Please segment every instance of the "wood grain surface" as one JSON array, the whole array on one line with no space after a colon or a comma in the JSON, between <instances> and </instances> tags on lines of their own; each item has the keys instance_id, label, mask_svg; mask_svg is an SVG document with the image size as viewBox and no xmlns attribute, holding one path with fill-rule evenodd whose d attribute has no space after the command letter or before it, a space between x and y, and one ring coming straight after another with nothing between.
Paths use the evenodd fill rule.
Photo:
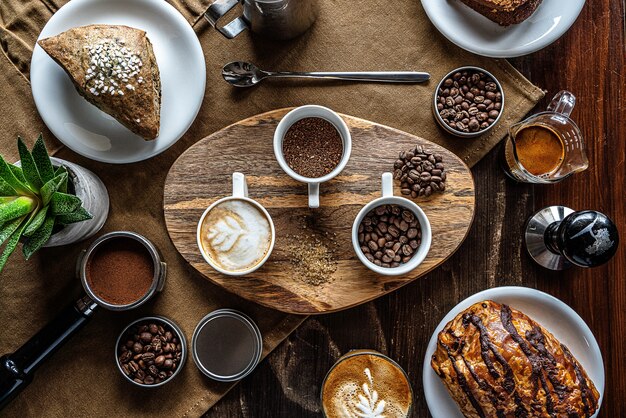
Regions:
<instances>
[{"instance_id":1,"label":"wood grain surface","mask_svg":"<svg viewBox=\"0 0 626 418\"><path fill-rule=\"evenodd\" d=\"M624 0L587 0L579 19L560 40L541 51L510 61L531 81L547 90L546 99L535 108L537 112L543 110L555 92L565 88L576 94L578 103L572 116L582 130L589 150L591 168L556 185L544 186L519 185L508 181L498 167L497 149L473 167L476 189L476 217L468 237L459 250L443 265L423 278L375 301L340 313L311 317L264 361L257 370L208 412L207 417L286 418L319 417L319 387L327 370L340 355L353 348L374 348L396 359L408 372L415 394L414 417L429 417L422 389L422 367L427 341L441 318L461 300L481 290L502 285L519 285L537 288L558 297L578 312L591 328L601 348L605 364L606 388L599 418L626 417L626 245L622 245L613 260L604 266L593 269L573 269L556 274L536 266L523 250L521 240L524 220L538 209L550 204L563 204L576 209L593 209L603 211L615 221L622 235L626 234L626 129L625 8Z\"/></svg>"},{"instance_id":2,"label":"wood grain surface","mask_svg":"<svg viewBox=\"0 0 626 418\"><path fill-rule=\"evenodd\" d=\"M456 155L442 147L426 140L394 129L353 117L342 115L350 129L352 138L352 152L348 166L334 179L321 185L321 208L309 210L306 185L292 179L284 173L276 161L273 151L273 136L276 125L290 109L281 109L252 117L227 127L199 141L182 154L171 168L165 184L164 211L168 232L176 248L191 265L207 278L234 293L274 309L297 314L317 314L345 309L386 294L422 276L442 263L454 253L466 236L474 217L474 186L471 171ZM355 255L351 239L352 225L360 209L366 204L381 195L381 174L386 171L391 171L400 151L412 149L419 143L431 152L442 155L447 175L446 191L416 200L430 221L433 235L431 248L424 262L409 274L398 276L384 276L373 272L364 266ZM234 170L246 174L250 196L266 208L274 221L276 232L276 244L268 261L257 272L238 277L219 274L204 261L197 246L196 231L198 221L206 208L219 199L232 194L231 177ZM313 284L297 266L295 252L303 249L307 255L314 246L331 256L335 270L322 284ZM400 195L399 185L396 181L395 194Z\"/></svg>"}]
</instances>

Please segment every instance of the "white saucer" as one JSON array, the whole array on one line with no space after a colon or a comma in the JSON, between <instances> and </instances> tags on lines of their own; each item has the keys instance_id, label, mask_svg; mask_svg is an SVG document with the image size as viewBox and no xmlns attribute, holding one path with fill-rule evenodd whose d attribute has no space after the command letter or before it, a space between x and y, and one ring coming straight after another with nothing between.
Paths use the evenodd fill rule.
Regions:
<instances>
[{"instance_id":1,"label":"white saucer","mask_svg":"<svg viewBox=\"0 0 626 418\"><path fill-rule=\"evenodd\" d=\"M552 296L534 289L522 287L498 287L477 293L461 302L446 315L436 328L429 342L424 360L423 373L423 385L426 399L432 418L463 418L459 408L448 392L445 386L430 365L432 355L435 351L437 343L437 335L444 327L450 321L462 311L475 303L485 300L492 300L499 303L504 303L526 314L549 331L561 342L566 345L581 364L596 387L600 395L599 402L600 406L603 398L605 379L603 360L598 344L590 329L579 315L566 304ZM598 416L597 411L592 418Z\"/></svg>"},{"instance_id":2,"label":"white saucer","mask_svg":"<svg viewBox=\"0 0 626 418\"><path fill-rule=\"evenodd\" d=\"M71 28L91 24L121 24L144 30L152 43L161 77L162 91L161 124L159 137L152 141L146 141L128 130L111 117L89 103L79 95L65 71L57 64L37 45L33 51L30 76L34 100L41 117L52 132L62 143L81 155L99 161L111 163L129 163L148 159L164 151L171 146L185 133L196 117L203 99L206 81L205 60L198 38L185 18L172 6L163 0L72 0L57 11L48 22L40 34L39 39L55 35Z\"/></svg>"},{"instance_id":3,"label":"white saucer","mask_svg":"<svg viewBox=\"0 0 626 418\"><path fill-rule=\"evenodd\" d=\"M585 4L585 0L544 0L530 17L520 24L503 27L481 15L458 0L421 0L422 5L430 20L446 38L460 47L476 54L490 57L503 58L516 57L532 53L546 47L562 36L574 23Z\"/></svg>"}]
</instances>

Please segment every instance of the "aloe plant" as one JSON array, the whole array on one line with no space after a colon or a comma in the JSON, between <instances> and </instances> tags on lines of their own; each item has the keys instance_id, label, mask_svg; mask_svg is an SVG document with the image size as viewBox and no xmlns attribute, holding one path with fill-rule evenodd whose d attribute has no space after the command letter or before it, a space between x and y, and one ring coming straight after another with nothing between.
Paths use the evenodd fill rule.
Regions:
<instances>
[{"instance_id":1,"label":"aloe plant","mask_svg":"<svg viewBox=\"0 0 626 418\"><path fill-rule=\"evenodd\" d=\"M0 272L2 271L9 257L17 247L19 242L23 241L23 255L27 260L48 241L54 232L69 224L91 219L92 215L82 207L82 200L71 193L68 187L69 179L67 169L62 166L54 168L41 134L30 152L20 136L17 142L21 163L21 167L9 164L0 155L0 248L5 245L0 257Z\"/></svg>"}]
</instances>

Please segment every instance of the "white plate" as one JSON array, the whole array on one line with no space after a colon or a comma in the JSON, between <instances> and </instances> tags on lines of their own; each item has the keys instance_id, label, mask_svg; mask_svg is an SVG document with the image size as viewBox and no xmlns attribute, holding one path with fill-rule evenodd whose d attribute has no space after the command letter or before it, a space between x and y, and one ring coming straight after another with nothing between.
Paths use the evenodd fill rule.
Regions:
<instances>
[{"instance_id":1,"label":"white plate","mask_svg":"<svg viewBox=\"0 0 626 418\"><path fill-rule=\"evenodd\" d=\"M529 54L546 47L562 36L576 20L586 0L544 0L533 14L526 20L520 24L503 27L481 15L458 0L421 0L423 8L431 21L446 38L460 47L476 54L490 57L503 58L515 57Z\"/></svg>"},{"instance_id":2,"label":"white plate","mask_svg":"<svg viewBox=\"0 0 626 418\"><path fill-rule=\"evenodd\" d=\"M596 387L600 395L599 402L600 407L603 397L605 378L603 360L598 344L590 329L579 315L566 304L552 296L534 289L522 287L499 287L480 292L466 299L453 308L438 325L430 340L424 360L423 373L423 385L426 399L431 415L435 418L464 418L456 402L452 399L443 383L431 367L430 363L437 344L437 335L444 327L450 321L462 311L475 303L485 300L492 300L496 302L506 304L524 313L541 325L550 332L561 342L566 345L581 364Z\"/></svg>"},{"instance_id":3,"label":"white plate","mask_svg":"<svg viewBox=\"0 0 626 418\"><path fill-rule=\"evenodd\" d=\"M190 25L176 9L163 0L72 0L57 11L48 22L40 34L39 39L55 35L74 27L92 24L121 24L144 30L152 43L161 78L162 90L161 124L159 137L152 141L146 141L131 132L110 116L96 108L79 95L65 71L57 64L37 45L32 56L30 76L33 96L39 113L48 127L59 140L74 151L86 157L99 161L111 163L129 163L148 159L164 151L176 142L187 130L197 115L204 95L206 76L204 56L198 39Z\"/></svg>"}]
</instances>

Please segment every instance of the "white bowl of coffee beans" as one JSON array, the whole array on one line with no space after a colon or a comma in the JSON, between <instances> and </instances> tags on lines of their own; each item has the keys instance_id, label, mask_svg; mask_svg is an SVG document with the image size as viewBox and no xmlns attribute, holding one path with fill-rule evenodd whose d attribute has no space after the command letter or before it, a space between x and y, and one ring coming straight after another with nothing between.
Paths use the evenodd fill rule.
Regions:
<instances>
[{"instance_id":1,"label":"white bowl of coffee beans","mask_svg":"<svg viewBox=\"0 0 626 418\"><path fill-rule=\"evenodd\" d=\"M422 263L428 254L431 245L432 237L431 225L427 217L421 208L412 201L402 197L393 195L393 178L391 173L383 173L382 178L382 197L375 199L363 207L355 219L352 229L352 238L353 246L358 258L366 267L375 272L383 275L394 276L408 274Z\"/></svg>"},{"instance_id":2,"label":"white bowl of coffee beans","mask_svg":"<svg viewBox=\"0 0 626 418\"><path fill-rule=\"evenodd\" d=\"M121 373L129 382L141 387L149 388L162 386L173 379L182 369L187 357L187 344L183 333L179 326L172 321L162 316L151 316L141 318L129 324L120 334L117 340L115 349L116 363Z\"/></svg>"},{"instance_id":3,"label":"white bowl of coffee beans","mask_svg":"<svg viewBox=\"0 0 626 418\"><path fill-rule=\"evenodd\" d=\"M436 120L446 131L456 136L468 138L476 137L489 131L500 121L504 108L504 93L501 85L491 73L479 67L467 66L455 69L442 78L435 91L433 102L433 113Z\"/></svg>"}]
</instances>

